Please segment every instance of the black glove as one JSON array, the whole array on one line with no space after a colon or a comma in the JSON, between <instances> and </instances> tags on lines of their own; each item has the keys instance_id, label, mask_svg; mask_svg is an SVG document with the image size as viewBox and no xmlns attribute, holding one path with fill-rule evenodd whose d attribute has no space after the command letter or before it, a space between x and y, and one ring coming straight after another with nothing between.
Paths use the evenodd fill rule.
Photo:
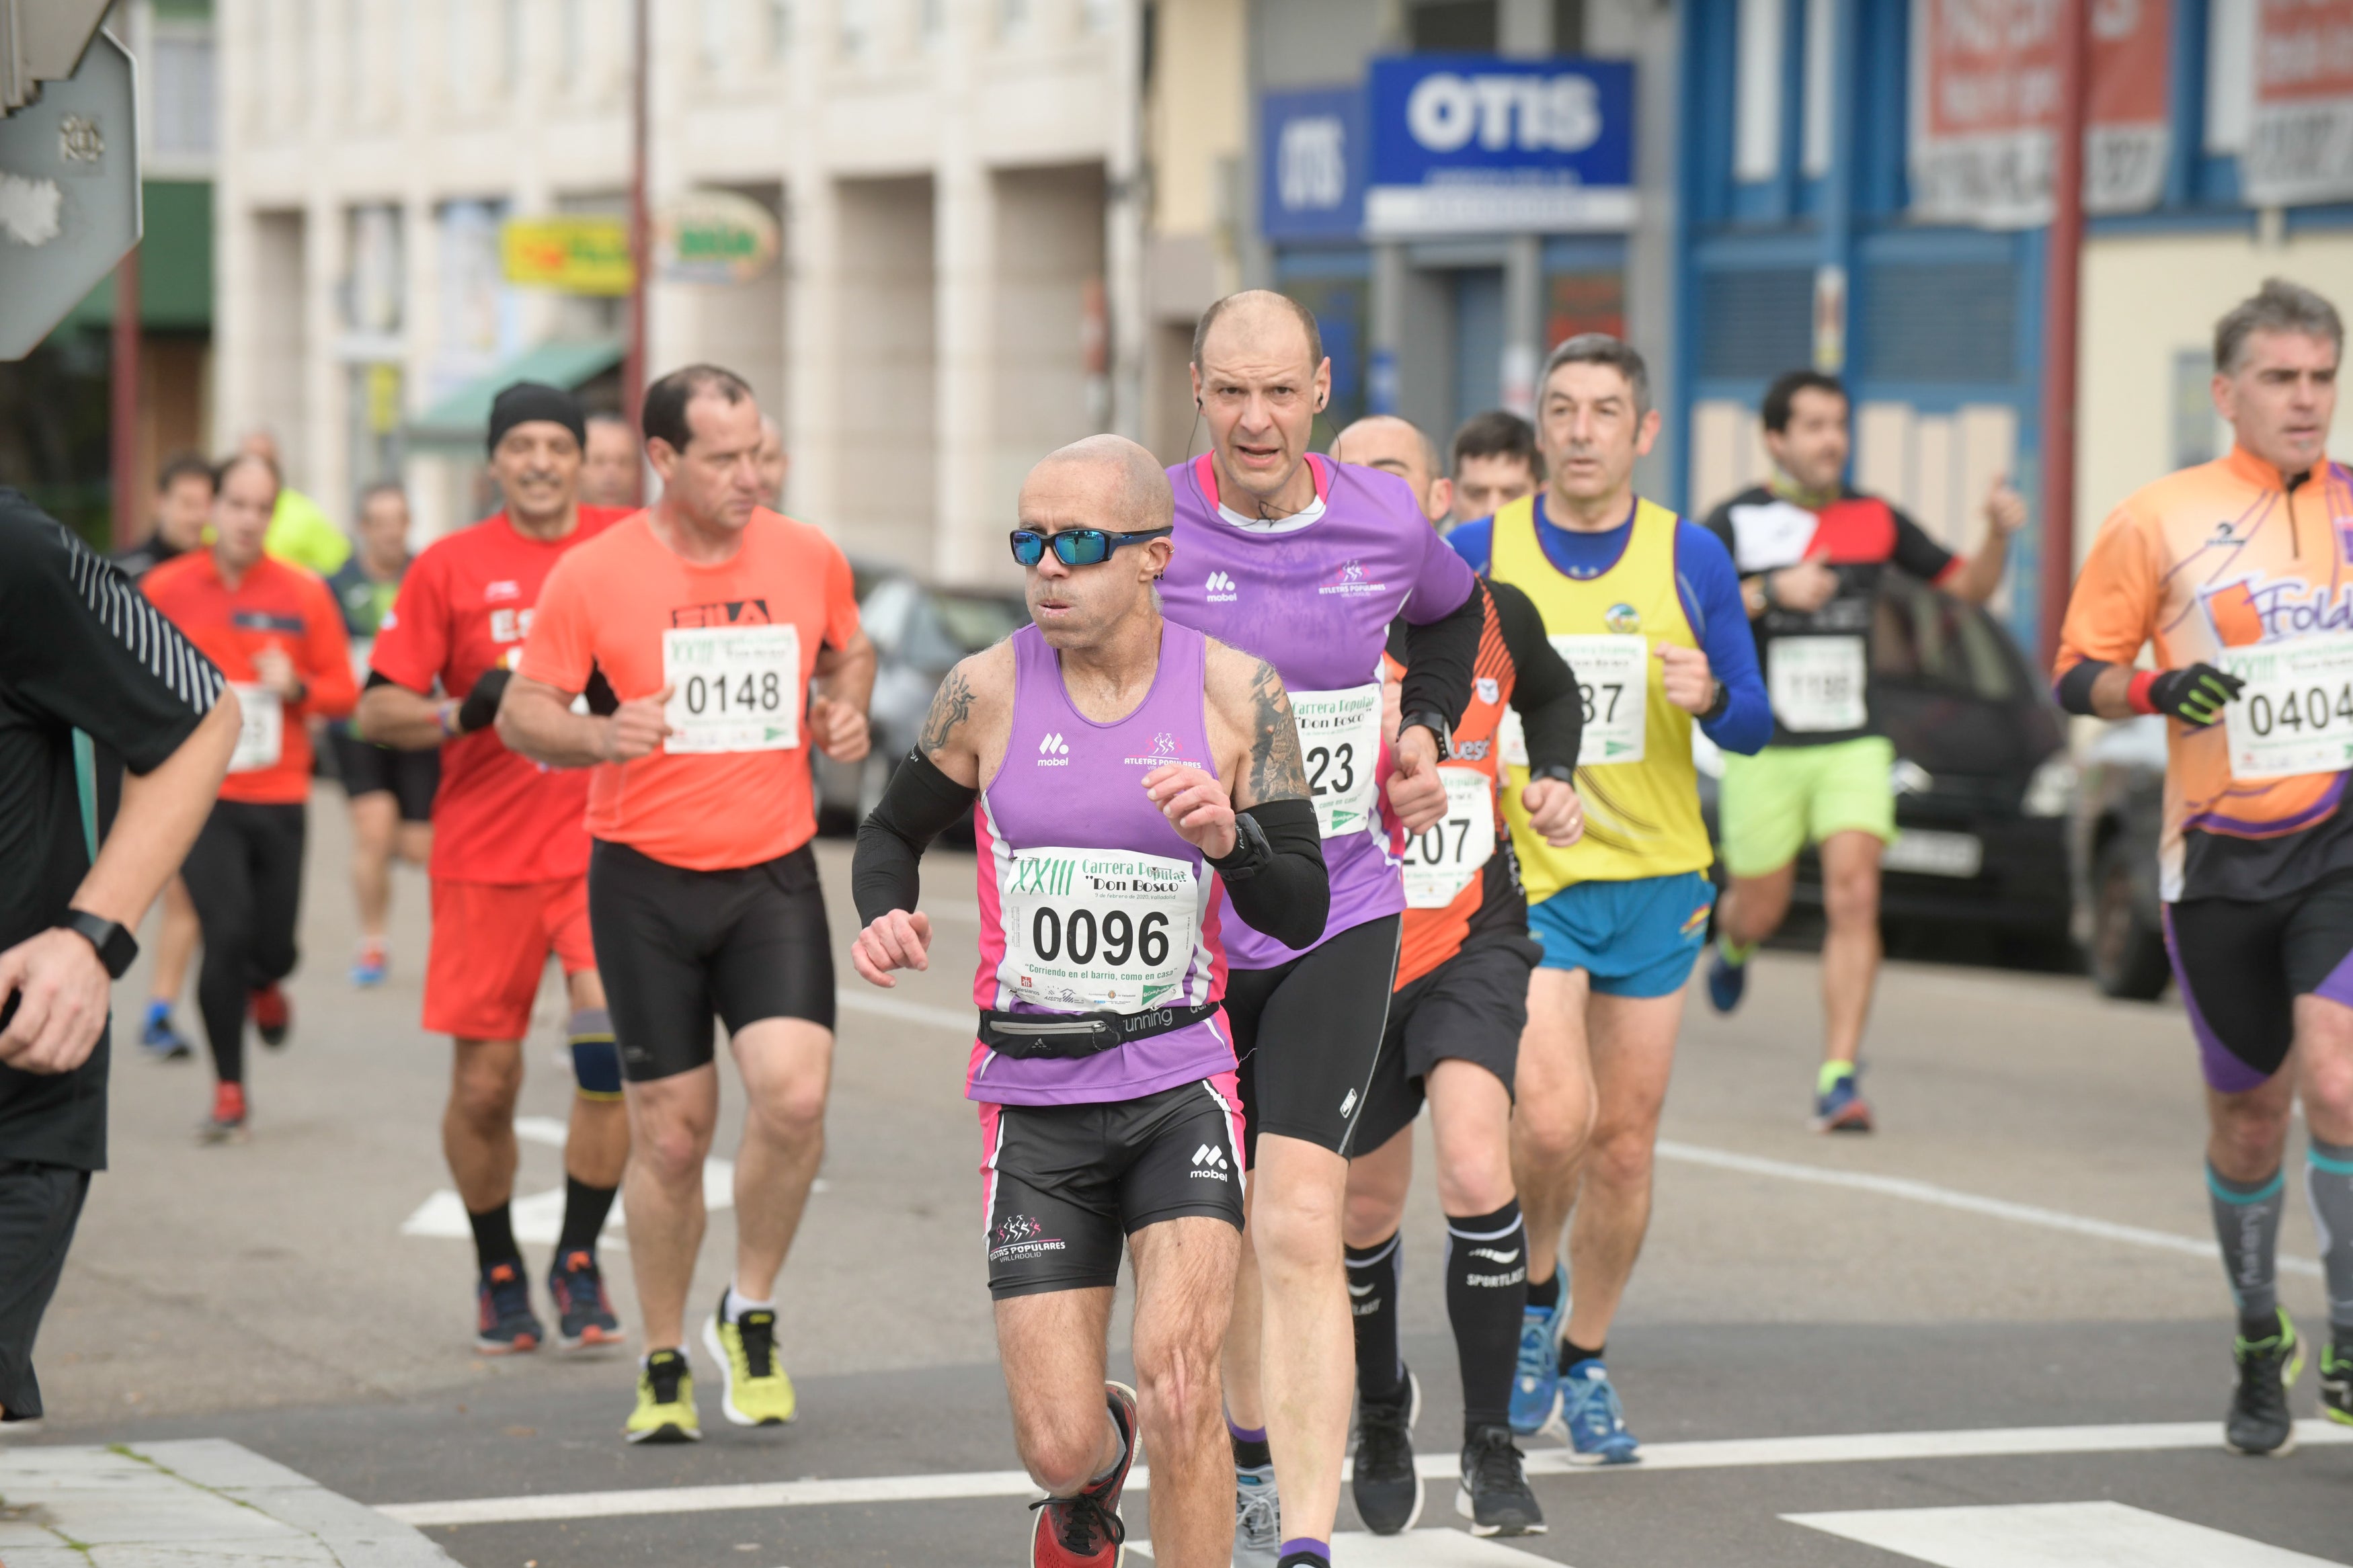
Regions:
<instances>
[{"instance_id":1,"label":"black glove","mask_svg":"<svg viewBox=\"0 0 2353 1568\"><path fill-rule=\"evenodd\" d=\"M2196 727L2208 726L2221 717L2225 705L2239 695L2244 685L2243 678L2229 674L2202 662L2156 674L2146 689L2145 699L2151 711L2166 714Z\"/></svg>"},{"instance_id":2,"label":"black glove","mask_svg":"<svg viewBox=\"0 0 2353 1568\"><path fill-rule=\"evenodd\" d=\"M458 709L457 724L459 734L469 734L489 727L495 721L501 697L511 679L511 672L505 668L494 667L479 679Z\"/></svg>"}]
</instances>

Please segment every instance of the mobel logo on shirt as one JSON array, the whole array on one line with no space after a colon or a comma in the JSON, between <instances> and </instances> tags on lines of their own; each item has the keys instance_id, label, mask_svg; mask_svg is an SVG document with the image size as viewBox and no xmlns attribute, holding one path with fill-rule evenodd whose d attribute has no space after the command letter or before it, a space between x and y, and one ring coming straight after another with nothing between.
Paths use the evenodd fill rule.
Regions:
<instances>
[{"instance_id":1,"label":"mobel logo on shirt","mask_svg":"<svg viewBox=\"0 0 2353 1568\"><path fill-rule=\"evenodd\" d=\"M728 601L673 608L670 624L674 627L721 627L739 626L761 626L773 624L773 618L764 597L739 601Z\"/></svg>"}]
</instances>

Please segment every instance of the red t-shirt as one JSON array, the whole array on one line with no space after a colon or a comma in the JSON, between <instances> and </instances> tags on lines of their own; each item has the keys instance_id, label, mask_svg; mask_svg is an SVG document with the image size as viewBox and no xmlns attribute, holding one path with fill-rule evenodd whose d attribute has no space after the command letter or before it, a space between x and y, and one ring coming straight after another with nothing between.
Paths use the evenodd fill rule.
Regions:
<instances>
[{"instance_id":1,"label":"red t-shirt","mask_svg":"<svg viewBox=\"0 0 2353 1568\"><path fill-rule=\"evenodd\" d=\"M351 713L357 697L342 613L323 581L312 572L265 556L254 563L233 591L221 577L213 551L190 552L152 571L140 580L139 588L237 688L247 709L245 728L218 795L224 800L259 804L301 804L308 798L313 755L305 718L338 718ZM300 703L276 703L277 712L266 724L257 707L272 698L251 689L258 677L252 658L269 645L282 648L308 689Z\"/></svg>"},{"instance_id":2,"label":"red t-shirt","mask_svg":"<svg viewBox=\"0 0 2353 1568\"><path fill-rule=\"evenodd\" d=\"M818 529L762 509L748 522L734 557L715 564L691 563L662 542L641 514L565 561L549 581L520 667L521 674L568 692L581 692L592 670L600 669L623 702L677 687L668 716L685 731L649 756L595 768L587 822L595 838L626 844L668 865L700 870L748 867L791 853L815 835L806 707L807 686L821 647L847 649L860 628L850 567L839 549Z\"/></svg>"},{"instance_id":3,"label":"red t-shirt","mask_svg":"<svg viewBox=\"0 0 2353 1568\"><path fill-rule=\"evenodd\" d=\"M543 541L519 532L502 512L438 541L417 557L380 626L370 660L372 671L418 694L430 695L437 679L447 695L462 699L492 667L515 669L546 577L561 556L631 514L629 509L582 506L574 532L557 541ZM590 843L584 824L590 776L583 770L550 770L505 748L493 730L484 729L444 743L440 787L433 807L434 838L429 871L436 879L511 885L585 876Z\"/></svg>"}]
</instances>

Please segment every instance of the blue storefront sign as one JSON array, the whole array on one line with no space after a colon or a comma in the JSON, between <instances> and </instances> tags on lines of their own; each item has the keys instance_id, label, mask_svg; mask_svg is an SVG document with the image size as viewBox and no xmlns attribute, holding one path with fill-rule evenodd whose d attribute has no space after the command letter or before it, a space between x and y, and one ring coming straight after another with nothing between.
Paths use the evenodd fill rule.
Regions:
<instances>
[{"instance_id":1,"label":"blue storefront sign","mask_svg":"<svg viewBox=\"0 0 2353 1568\"><path fill-rule=\"evenodd\" d=\"M1364 129L1364 94L1356 88L1269 92L1261 99L1261 231L1275 241L1356 240L1363 225L1366 148Z\"/></svg>"},{"instance_id":2,"label":"blue storefront sign","mask_svg":"<svg viewBox=\"0 0 2353 1568\"><path fill-rule=\"evenodd\" d=\"M1475 233L1623 230L1633 223L1633 64L1582 59L1522 60L1468 55L1416 55L1372 61L1364 100L1370 148L1362 226L1368 237L1391 238Z\"/></svg>"}]
</instances>

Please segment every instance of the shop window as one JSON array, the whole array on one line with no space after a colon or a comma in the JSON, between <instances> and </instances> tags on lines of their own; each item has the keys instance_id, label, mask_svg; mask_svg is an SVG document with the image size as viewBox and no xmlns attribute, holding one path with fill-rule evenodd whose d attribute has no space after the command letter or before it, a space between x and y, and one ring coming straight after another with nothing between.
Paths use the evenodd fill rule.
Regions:
<instances>
[{"instance_id":1,"label":"shop window","mask_svg":"<svg viewBox=\"0 0 2353 1568\"><path fill-rule=\"evenodd\" d=\"M1865 379L1917 384L2004 384L2016 380L2018 282L2015 268L2006 262L1959 262L1870 268L1860 297Z\"/></svg>"},{"instance_id":2,"label":"shop window","mask_svg":"<svg viewBox=\"0 0 2353 1568\"><path fill-rule=\"evenodd\" d=\"M1812 363L1811 323L1814 281L1810 268L1715 272L1704 275L1700 289L1699 371L1704 378L1766 381L1791 368Z\"/></svg>"}]
</instances>

